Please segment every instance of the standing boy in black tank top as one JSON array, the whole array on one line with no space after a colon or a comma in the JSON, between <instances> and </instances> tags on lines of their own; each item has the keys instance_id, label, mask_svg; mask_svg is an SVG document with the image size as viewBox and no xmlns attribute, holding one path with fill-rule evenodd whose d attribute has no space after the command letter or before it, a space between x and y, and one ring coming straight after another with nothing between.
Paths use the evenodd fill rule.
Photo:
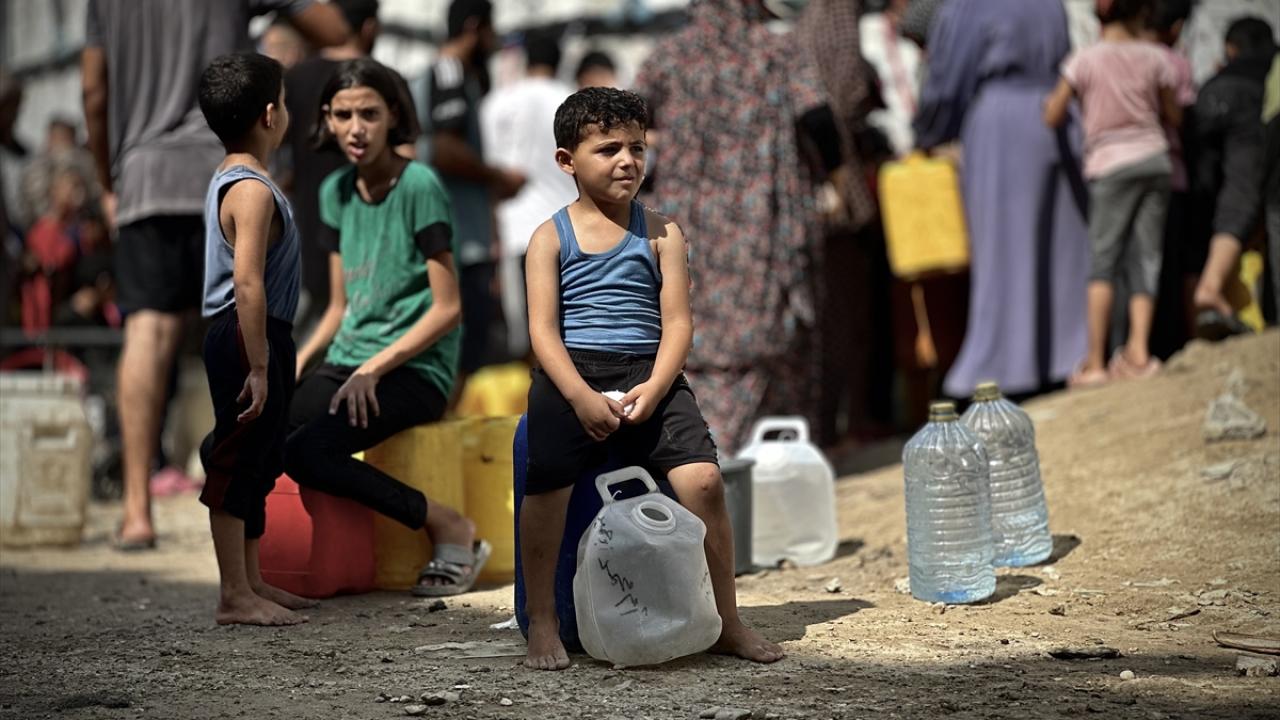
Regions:
<instances>
[{"instance_id":1,"label":"standing boy in black tank top","mask_svg":"<svg viewBox=\"0 0 1280 720\"><path fill-rule=\"evenodd\" d=\"M626 461L666 475L682 504L705 522L707 559L723 631L714 651L762 662L781 660L783 650L746 627L738 617L733 566L733 540L715 446L682 370L693 340L686 242L677 224L636 204L634 199L644 178L646 106L634 92L589 87L568 98L555 115L556 161L577 183L580 198L534 232L526 259L531 341L538 360L529 397L529 462L526 492L520 515L523 565L528 593L529 633L528 667L555 671L570 665L559 635L554 596L555 567L572 486L583 473L605 462L608 444ZM619 402L602 394L614 390L625 393Z\"/></svg>"},{"instance_id":2,"label":"standing boy in black tank top","mask_svg":"<svg viewBox=\"0 0 1280 720\"><path fill-rule=\"evenodd\" d=\"M286 201L266 172L268 157L280 145L289 121L284 102L282 69L278 62L254 52L217 57L203 73L199 87L199 103L207 122L226 148L226 156L212 179L206 201L204 308L209 325L203 352L215 414L215 427L200 447L207 478L200 500L210 508L210 524L220 576L220 597L214 620L219 624L293 625L307 620L293 611L316 604L264 583L258 567L258 542L265 528L265 500L282 468L285 431L295 376L295 348L290 334L298 297L299 256L298 236Z\"/></svg>"}]
</instances>

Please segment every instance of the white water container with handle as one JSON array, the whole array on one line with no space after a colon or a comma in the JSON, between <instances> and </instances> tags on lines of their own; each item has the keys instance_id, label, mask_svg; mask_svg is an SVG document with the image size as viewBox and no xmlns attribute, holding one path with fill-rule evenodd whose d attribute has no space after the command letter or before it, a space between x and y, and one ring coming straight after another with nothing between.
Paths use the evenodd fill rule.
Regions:
<instances>
[{"instance_id":1,"label":"white water container with handle","mask_svg":"<svg viewBox=\"0 0 1280 720\"><path fill-rule=\"evenodd\" d=\"M756 565L771 567L785 559L801 566L817 565L833 559L838 543L838 534L833 467L819 449L810 442L808 422L802 417L769 417L758 421L753 429L751 443L739 453L738 458L754 459L752 556Z\"/></svg>"},{"instance_id":2,"label":"white water container with handle","mask_svg":"<svg viewBox=\"0 0 1280 720\"><path fill-rule=\"evenodd\" d=\"M596 485L604 505L580 541L573 587L579 635L582 646L592 657L624 666L651 665L707 650L719 639L721 629L704 548L706 526L694 514L660 492L652 477L642 468L633 466L598 476ZM644 483L647 493L617 501L609 487L636 479Z\"/></svg>"}]
</instances>

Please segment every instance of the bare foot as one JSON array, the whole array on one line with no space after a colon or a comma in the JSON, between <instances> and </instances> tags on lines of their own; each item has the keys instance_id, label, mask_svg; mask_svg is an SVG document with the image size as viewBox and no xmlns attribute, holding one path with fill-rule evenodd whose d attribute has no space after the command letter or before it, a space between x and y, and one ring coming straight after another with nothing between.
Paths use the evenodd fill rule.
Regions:
<instances>
[{"instance_id":1,"label":"bare foot","mask_svg":"<svg viewBox=\"0 0 1280 720\"><path fill-rule=\"evenodd\" d=\"M156 535L150 521L137 521L125 520L119 525L114 541L118 548L126 550L149 549L155 547Z\"/></svg>"},{"instance_id":2,"label":"bare foot","mask_svg":"<svg viewBox=\"0 0 1280 720\"><path fill-rule=\"evenodd\" d=\"M291 610L297 610L314 608L319 605L318 601L298 596L264 582L263 582L251 587L255 594L262 598Z\"/></svg>"},{"instance_id":3,"label":"bare foot","mask_svg":"<svg viewBox=\"0 0 1280 720\"><path fill-rule=\"evenodd\" d=\"M292 611L276 603L261 597L250 591L242 594L223 597L215 613L215 619L218 625L241 624L267 626L276 626L293 625L307 622L308 618Z\"/></svg>"},{"instance_id":4,"label":"bare foot","mask_svg":"<svg viewBox=\"0 0 1280 720\"><path fill-rule=\"evenodd\" d=\"M558 635L558 623L545 621L535 623L531 621L529 629L528 651L524 664L527 668L545 670L561 670L569 667L570 663L567 653Z\"/></svg>"},{"instance_id":5,"label":"bare foot","mask_svg":"<svg viewBox=\"0 0 1280 720\"><path fill-rule=\"evenodd\" d=\"M773 663L785 657L785 652L780 646L765 639L753 630L739 622L734 625L725 627L718 642L708 652L715 654L732 655L759 663Z\"/></svg>"}]
</instances>

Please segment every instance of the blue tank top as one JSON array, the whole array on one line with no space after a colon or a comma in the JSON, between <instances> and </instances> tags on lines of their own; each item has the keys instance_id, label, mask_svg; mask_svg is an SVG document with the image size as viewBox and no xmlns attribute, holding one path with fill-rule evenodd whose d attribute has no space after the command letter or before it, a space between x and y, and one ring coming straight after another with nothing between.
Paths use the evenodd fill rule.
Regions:
<instances>
[{"instance_id":1,"label":"blue tank top","mask_svg":"<svg viewBox=\"0 0 1280 720\"><path fill-rule=\"evenodd\" d=\"M205 200L205 252L203 317L212 317L234 305L234 249L222 232L219 216L221 202L230 186L239 181L251 179L262 182L271 189L282 218L283 230L280 238L268 246L264 271L264 283L268 316L292 323L298 306L300 273L300 256L299 237L288 201L278 187L267 177L243 165L235 165L215 174L210 183Z\"/></svg>"},{"instance_id":2,"label":"blue tank top","mask_svg":"<svg viewBox=\"0 0 1280 720\"><path fill-rule=\"evenodd\" d=\"M660 293L662 280L648 237L644 205L633 200L629 227L621 241L610 250L600 253L585 253L580 249L566 207L553 216L560 242L560 320L563 340L566 348L648 355L656 355L661 337Z\"/></svg>"}]
</instances>

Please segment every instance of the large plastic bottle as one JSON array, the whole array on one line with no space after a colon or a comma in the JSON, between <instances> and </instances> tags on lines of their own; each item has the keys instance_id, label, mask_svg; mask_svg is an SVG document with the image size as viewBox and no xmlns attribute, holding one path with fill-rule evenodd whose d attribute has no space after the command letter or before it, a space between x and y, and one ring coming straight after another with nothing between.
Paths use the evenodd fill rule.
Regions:
<instances>
[{"instance_id":1,"label":"large plastic bottle","mask_svg":"<svg viewBox=\"0 0 1280 720\"><path fill-rule=\"evenodd\" d=\"M911 595L920 600L952 604L976 602L991 595L995 588L990 510L988 459L980 439L959 420L952 402L934 402L930 408L929 422L906 444L903 454Z\"/></svg>"},{"instance_id":2,"label":"large plastic bottle","mask_svg":"<svg viewBox=\"0 0 1280 720\"><path fill-rule=\"evenodd\" d=\"M1052 553L1052 542L1036 447L1034 426L1029 416L1015 404L1004 398L995 382L984 382L977 386L972 404L961 419L982 441L988 455L990 474L991 517L996 566L1020 567L1043 562Z\"/></svg>"},{"instance_id":3,"label":"large plastic bottle","mask_svg":"<svg viewBox=\"0 0 1280 720\"><path fill-rule=\"evenodd\" d=\"M809 441L809 429L806 419L799 417L771 417L760 420L754 427L750 444L739 453L738 458L754 460L752 511L752 554L755 565L772 566L785 559L802 566L817 565L831 560L838 546L838 535L833 468L821 451Z\"/></svg>"},{"instance_id":4,"label":"large plastic bottle","mask_svg":"<svg viewBox=\"0 0 1280 720\"><path fill-rule=\"evenodd\" d=\"M573 586L579 634L583 646L592 657L625 666L656 664L709 649L719 638L722 626L716 605L704 549L705 525L692 513L664 495L645 469L633 466L599 476L595 484L604 505L587 532L581 538ZM609 486L641 479L648 493L616 501Z\"/></svg>"}]
</instances>

